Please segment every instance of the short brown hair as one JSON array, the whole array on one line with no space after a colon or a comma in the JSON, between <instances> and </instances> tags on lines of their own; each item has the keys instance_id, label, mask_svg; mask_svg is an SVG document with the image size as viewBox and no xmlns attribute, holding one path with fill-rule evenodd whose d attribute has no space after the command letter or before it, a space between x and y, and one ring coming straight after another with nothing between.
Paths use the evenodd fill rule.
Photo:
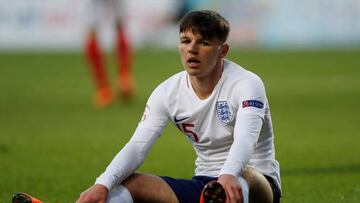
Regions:
<instances>
[{"instance_id":1,"label":"short brown hair","mask_svg":"<svg viewBox=\"0 0 360 203\"><path fill-rule=\"evenodd\" d=\"M214 11L208 10L200 10L198 11L193 11L188 13L180 20L179 31L181 33L188 31L192 31L194 33L199 34L206 39L217 39L224 43L227 39L230 31L230 26L227 20L221 16L221 15Z\"/></svg>"}]
</instances>

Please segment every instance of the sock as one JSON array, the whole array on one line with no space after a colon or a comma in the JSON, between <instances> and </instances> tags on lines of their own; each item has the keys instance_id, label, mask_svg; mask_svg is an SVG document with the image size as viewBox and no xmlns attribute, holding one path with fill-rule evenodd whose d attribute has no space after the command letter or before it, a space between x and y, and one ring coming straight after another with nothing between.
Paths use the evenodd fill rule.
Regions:
<instances>
[{"instance_id":1,"label":"sock","mask_svg":"<svg viewBox=\"0 0 360 203\"><path fill-rule=\"evenodd\" d=\"M240 183L242 189L243 199L243 203L249 203L249 187L247 182L241 175L238 179Z\"/></svg>"},{"instance_id":2,"label":"sock","mask_svg":"<svg viewBox=\"0 0 360 203\"><path fill-rule=\"evenodd\" d=\"M132 64L131 63L131 52L128 40L126 37L126 35L121 25L118 25L117 30L117 53L118 67L118 71L120 75L123 74L130 74Z\"/></svg>"},{"instance_id":3,"label":"sock","mask_svg":"<svg viewBox=\"0 0 360 203\"><path fill-rule=\"evenodd\" d=\"M121 185L119 185L110 190L109 192L106 203L133 203L133 201L132 197L130 193L127 189L127 188Z\"/></svg>"},{"instance_id":4,"label":"sock","mask_svg":"<svg viewBox=\"0 0 360 203\"><path fill-rule=\"evenodd\" d=\"M97 89L107 88L108 87L108 83L105 71L104 63L100 48L96 38L95 34L93 34L87 39L85 50L86 48L86 56L88 60L93 77L94 78Z\"/></svg>"},{"instance_id":5,"label":"sock","mask_svg":"<svg viewBox=\"0 0 360 203\"><path fill-rule=\"evenodd\" d=\"M117 25L117 49L118 71L118 75L120 92L124 97L128 97L132 95L133 93L133 82L131 70L132 68L131 52L129 43L125 33L121 25Z\"/></svg>"}]
</instances>

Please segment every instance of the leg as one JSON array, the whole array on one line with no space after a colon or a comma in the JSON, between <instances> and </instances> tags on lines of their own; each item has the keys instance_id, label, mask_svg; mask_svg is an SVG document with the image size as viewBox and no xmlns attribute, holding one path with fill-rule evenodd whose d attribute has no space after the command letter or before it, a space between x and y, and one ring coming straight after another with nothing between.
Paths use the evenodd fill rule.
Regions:
<instances>
[{"instance_id":1,"label":"leg","mask_svg":"<svg viewBox=\"0 0 360 203\"><path fill-rule=\"evenodd\" d=\"M134 84L132 72L132 56L131 45L129 40L127 36L125 25L126 25L126 15L127 11L123 0L109 0L109 5L110 5L115 18L116 28L116 56L118 64L118 83L120 94L124 99L129 99L133 96L134 92Z\"/></svg>"},{"instance_id":2,"label":"leg","mask_svg":"<svg viewBox=\"0 0 360 203\"><path fill-rule=\"evenodd\" d=\"M130 192L133 199L135 203L139 202L146 203L144 202L161 203L178 203L177 197L168 184L163 180L159 177L145 174L135 173L128 178L122 183Z\"/></svg>"},{"instance_id":3,"label":"leg","mask_svg":"<svg viewBox=\"0 0 360 203\"><path fill-rule=\"evenodd\" d=\"M89 33L87 38L85 50L86 52L86 56L89 63L89 67L92 73L96 86L95 103L96 105L100 107L104 107L108 105L111 101L112 99L112 95L108 82L105 70L105 66L104 61L99 44L97 40L96 32L95 29L91 29Z\"/></svg>"},{"instance_id":4,"label":"leg","mask_svg":"<svg viewBox=\"0 0 360 203\"><path fill-rule=\"evenodd\" d=\"M132 72L131 73L132 65L131 52L129 42L126 36L125 31L122 24L118 22L117 23L116 33L117 35L117 48L118 70L118 75L119 85L121 96L122 96L126 99L128 99L132 96L134 92Z\"/></svg>"},{"instance_id":5,"label":"leg","mask_svg":"<svg viewBox=\"0 0 360 203\"><path fill-rule=\"evenodd\" d=\"M271 187L269 183L263 174L262 174L255 169L250 167L247 167L243 175L244 178L247 182L249 186L249 202L252 203L272 203L273 201L273 195Z\"/></svg>"}]
</instances>

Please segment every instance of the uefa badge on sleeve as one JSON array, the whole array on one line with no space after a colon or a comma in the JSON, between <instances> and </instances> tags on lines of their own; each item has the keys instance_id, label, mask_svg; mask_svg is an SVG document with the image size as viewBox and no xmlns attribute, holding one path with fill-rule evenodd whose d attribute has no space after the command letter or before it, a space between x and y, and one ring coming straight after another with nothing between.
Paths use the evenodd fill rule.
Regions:
<instances>
[{"instance_id":1,"label":"uefa badge on sleeve","mask_svg":"<svg viewBox=\"0 0 360 203\"><path fill-rule=\"evenodd\" d=\"M226 124L230 123L232 120L233 116L230 108L227 102L228 101L218 101L216 104L217 115L220 121Z\"/></svg>"}]
</instances>

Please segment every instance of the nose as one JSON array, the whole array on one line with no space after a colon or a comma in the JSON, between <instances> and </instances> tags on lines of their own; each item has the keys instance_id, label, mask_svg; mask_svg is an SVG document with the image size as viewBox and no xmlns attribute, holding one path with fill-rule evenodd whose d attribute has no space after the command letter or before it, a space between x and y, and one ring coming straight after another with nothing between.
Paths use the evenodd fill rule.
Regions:
<instances>
[{"instance_id":1,"label":"nose","mask_svg":"<svg viewBox=\"0 0 360 203\"><path fill-rule=\"evenodd\" d=\"M192 54L197 54L198 52L198 45L194 42L193 42L189 44L188 48L188 52Z\"/></svg>"}]
</instances>

